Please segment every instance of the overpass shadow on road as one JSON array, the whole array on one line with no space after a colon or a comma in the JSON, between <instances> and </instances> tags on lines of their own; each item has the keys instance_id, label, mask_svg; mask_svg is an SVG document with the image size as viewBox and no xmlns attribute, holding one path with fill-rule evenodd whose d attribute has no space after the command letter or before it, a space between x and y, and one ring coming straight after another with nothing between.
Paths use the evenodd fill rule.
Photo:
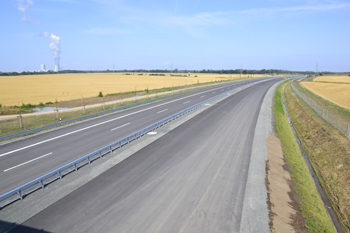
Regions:
<instances>
[{"instance_id":1,"label":"overpass shadow on road","mask_svg":"<svg viewBox=\"0 0 350 233\"><path fill-rule=\"evenodd\" d=\"M25 226L16 224L16 223L7 222L0 220L0 232L18 233L48 233L50 232L41 229L37 229L30 227ZM10 229L12 230L9 230Z\"/></svg>"}]
</instances>

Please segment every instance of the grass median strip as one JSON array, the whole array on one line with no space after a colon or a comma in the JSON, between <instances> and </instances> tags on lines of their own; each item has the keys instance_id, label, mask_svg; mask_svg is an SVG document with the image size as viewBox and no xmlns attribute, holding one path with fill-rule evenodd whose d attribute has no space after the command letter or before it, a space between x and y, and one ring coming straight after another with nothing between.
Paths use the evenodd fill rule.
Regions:
<instances>
[{"instance_id":1,"label":"grass median strip","mask_svg":"<svg viewBox=\"0 0 350 233\"><path fill-rule=\"evenodd\" d=\"M317 190L311 175L300 151L292 130L289 124L288 119L284 111L281 95L282 88L285 83L282 83L276 90L274 98L274 107L275 129L281 141L283 150L283 154L289 169L293 182L292 189L296 194L299 201L299 206L302 212L302 214L305 220L305 225L310 232L336 232L326 210Z\"/></svg>"}]
</instances>

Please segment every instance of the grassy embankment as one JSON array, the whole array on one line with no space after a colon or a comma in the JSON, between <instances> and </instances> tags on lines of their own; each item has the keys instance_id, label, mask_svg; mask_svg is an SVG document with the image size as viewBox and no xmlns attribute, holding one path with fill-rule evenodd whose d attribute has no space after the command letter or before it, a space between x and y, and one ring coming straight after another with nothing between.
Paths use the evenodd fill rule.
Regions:
<instances>
[{"instance_id":1,"label":"grassy embankment","mask_svg":"<svg viewBox=\"0 0 350 233\"><path fill-rule=\"evenodd\" d=\"M293 125L301 142L303 148L307 154L310 161L323 189L327 196L343 228L346 232L350 232L350 184L349 186L350 174L349 168L350 164L350 144L346 136L325 121L318 115L301 99L295 93L289 84L285 89L285 94L287 101L287 105ZM319 97L298 86L306 94L313 96L322 104L337 111L341 114L348 115L347 110L333 105L327 106L326 101Z\"/></svg>"},{"instance_id":2,"label":"grassy embankment","mask_svg":"<svg viewBox=\"0 0 350 233\"><path fill-rule=\"evenodd\" d=\"M310 232L336 232L319 195L311 175L304 159L302 156L292 130L289 124L287 116L284 110L281 96L281 92L285 83L284 81L276 90L274 98L274 106L275 128L281 141L283 149L283 154L289 169L293 182L292 190L296 193L300 208L305 221L306 226Z\"/></svg>"}]
</instances>

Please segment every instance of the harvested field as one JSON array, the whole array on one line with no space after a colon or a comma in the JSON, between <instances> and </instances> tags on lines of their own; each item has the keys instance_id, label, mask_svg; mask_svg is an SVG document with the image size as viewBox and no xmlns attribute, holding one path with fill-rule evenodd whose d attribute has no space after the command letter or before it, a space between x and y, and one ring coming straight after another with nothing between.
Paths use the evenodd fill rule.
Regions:
<instances>
[{"instance_id":1,"label":"harvested field","mask_svg":"<svg viewBox=\"0 0 350 233\"><path fill-rule=\"evenodd\" d=\"M331 75L329 76L321 76L314 79L314 81L319 82L334 82L345 83L349 83L350 85L350 77L345 75L337 75L331 76Z\"/></svg>"},{"instance_id":2,"label":"harvested field","mask_svg":"<svg viewBox=\"0 0 350 233\"><path fill-rule=\"evenodd\" d=\"M193 84L232 79L239 79L240 75L204 74L192 74L188 77L170 76L170 74L165 74L165 76L150 76L147 74L140 75L136 74L106 73L86 73L82 74L55 74L35 75L13 76L0 76L0 104L8 106L27 104L35 104L58 101L59 102L68 100L85 98L97 96L101 90L104 95L109 94L138 90L153 89L159 88ZM262 77L266 75L242 75L242 78Z\"/></svg>"},{"instance_id":3,"label":"harvested field","mask_svg":"<svg viewBox=\"0 0 350 233\"><path fill-rule=\"evenodd\" d=\"M309 90L325 99L338 105L345 108L350 109L350 83L348 84L327 83L309 82L301 82L301 85Z\"/></svg>"}]
</instances>

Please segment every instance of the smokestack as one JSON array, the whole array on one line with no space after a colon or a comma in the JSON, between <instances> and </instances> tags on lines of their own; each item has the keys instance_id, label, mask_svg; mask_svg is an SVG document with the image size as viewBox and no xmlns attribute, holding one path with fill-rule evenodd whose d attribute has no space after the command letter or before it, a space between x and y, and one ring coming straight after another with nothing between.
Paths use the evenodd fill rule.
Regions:
<instances>
[{"instance_id":1,"label":"smokestack","mask_svg":"<svg viewBox=\"0 0 350 233\"><path fill-rule=\"evenodd\" d=\"M46 69L45 64L41 64L40 68L40 72L46 72Z\"/></svg>"},{"instance_id":2,"label":"smokestack","mask_svg":"<svg viewBox=\"0 0 350 233\"><path fill-rule=\"evenodd\" d=\"M60 53L61 53L60 48L60 37L57 36L53 34L49 35L49 33L47 32L45 32L41 35L45 38L50 42L50 49L51 49L53 53L53 57L55 64L55 71L59 71Z\"/></svg>"},{"instance_id":3,"label":"smokestack","mask_svg":"<svg viewBox=\"0 0 350 233\"><path fill-rule=\"evenodd\" d=\"M59 63L56 63L55 66L55 72L61 71L60 70L60 68Z\"/></svg>"}]
</instances>

